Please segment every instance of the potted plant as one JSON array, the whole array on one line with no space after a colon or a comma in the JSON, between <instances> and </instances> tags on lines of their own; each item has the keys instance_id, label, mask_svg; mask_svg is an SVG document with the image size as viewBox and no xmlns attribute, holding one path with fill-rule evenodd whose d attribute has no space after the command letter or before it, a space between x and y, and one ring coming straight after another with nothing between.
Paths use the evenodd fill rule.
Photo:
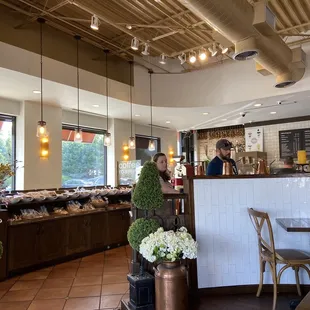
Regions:
<instances>
[{"instance_id":1,"label":"potted plant","mask_svg":"<svg viewBox=\"0 0 310 310\"><path fill-rule=\"evenodd\" d=\"M138 219L132 223L127 233L127 238L131 247L137 251L140 252L140 245L143 239L152 233L156 232L160 225L157 220L151 219L140 218ZM140 276L144 275L143 274L143 264L141 264L140 267Z\"/></svg>"},{"instance_id":2,"label":"potted plant","mask_svg":"<svg viewBox=\"0 0 310 310\"><path fill-rule=\"evenodd\" d=\"M160 208L163 206L164 200L160 182L159 177L159 173L155 162L145 162L141 171L141 174L135 188L132 199L133 204L139 209L148 210L152 210ZM147 217L147 211L145 215Z\"/></svg>"},{"instance_id":3,"label":"potted plant","mask_svg":"<svg viewBox=\"0 0 310 310\"><path fill-rule=\"evenodd\" d=\"M144 218L137 219L131 226L127 234L128 240L133 249L140 252L140 242L151 233L155 232L159 228L159 224L154 220L148 219L148 214L149 210L154 210L162 207L164 202L163 193L162 193L158 170L154 162L146 162L143 166L139 179L134 189L132 200L133 204L137 209L144 210ZM130 300L128 305L130 309L139 309L143 307L146 309L154 309L154 277L143 270L143 256L141 256L140 266L140 270L139 274L129 274L127 277L131 287L130 292Z\"/></svg>"},{"instance_id":4,"label":"potted plant","mask_svg":"<svg viewBox=\"0 0 310 310\"><path fill-rule=\"evenodd\" d=\"M140 245L140 252L143 257L150 262L158 264L155 270L155 274L156 310L186 310L188 306L187 291L187 271L184 265L181 264L181 259L195 259L197 256L197 243L187 231L186 227L182 227L175 232L173 231L166 231L161 227L154 233L143 239Z\"/></svg>"}]
</instances>

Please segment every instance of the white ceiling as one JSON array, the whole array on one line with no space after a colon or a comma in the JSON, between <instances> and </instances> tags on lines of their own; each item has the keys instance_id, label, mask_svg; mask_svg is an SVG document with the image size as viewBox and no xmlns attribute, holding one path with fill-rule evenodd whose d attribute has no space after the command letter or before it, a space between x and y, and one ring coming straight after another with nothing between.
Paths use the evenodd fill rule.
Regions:
<instances>
[{"instance_id":1,"label":"white ceiling","mask_svg":"<svg viewBox=\"0 0 310 310\"><path fill-rule=\"evenodd\" d=\"M292 117L310 115L310 90L289 95L271 97L250 102L243 102L234 104L203 107L197 108L175 108L153 107L153 124L177 130L197 129L226 126L245 123ZM40 79L36 77L3 68L0 68L0 97L20 101L27 100L36 102L40 102L40 94L34 94L33 91L39 89L40 85ZM50 81L44 80L44 103L60 106L64 109L71 110L77 108L77 92L76 88ZM106 113L106 97L102 95L82 90L80 92L80 109L92 113L103 115ZM130 106L129 102L118 100L110 97L109 116L120 119L130 120ZM134 104L133 109L134 121L139 124L150 124L150 108L147 106ZM254 107L258 103L262 103L262 107ZM245 118L239 114L246 111ZM280 105L276 102L280 100L284 102ZM278 112L275 114L270 114L270 112ZM100 105L96 108L92 105ZM209 113L207 116L202 113Z\"/></svg>"}]
</instances>

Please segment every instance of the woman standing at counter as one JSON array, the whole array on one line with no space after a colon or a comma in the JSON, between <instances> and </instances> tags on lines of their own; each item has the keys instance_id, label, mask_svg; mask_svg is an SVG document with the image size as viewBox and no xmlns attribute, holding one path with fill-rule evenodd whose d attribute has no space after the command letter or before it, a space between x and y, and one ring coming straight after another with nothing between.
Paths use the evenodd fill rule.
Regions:
<instances>
[{"instance_id":1,"label":"woman standing at counter","mask_svg":"<svg viewBox=\"0 0 310 310\"><path fill-rule=\"evenodd\" d=\"M165 154L163 153L158 153L154 155L153 160L156 164L157 168L159 172L160 177L160 181L163 194L164 193L178 193L178 191L174 189L172 185L169 181L170 180L170 176L167 169L168 165L167 162L167 158Z\"/></svg>"},{"instance_id":2,"label":"woman standing at counter","mask_svg":"<svg viewBox=\"0 0 310 310\"><path fill-rule=\"evenodd\" d=\"M226 161L231 162L234 175L238 175L238 170L236 164L234 160L230 158L231 153L232 143L226 139L222 139L216 142L216 157L212 159L212 160L208 165L207 171L207 175L210 176L222 175L223 173L223 162Z\"/></svg>"}]
</instances>

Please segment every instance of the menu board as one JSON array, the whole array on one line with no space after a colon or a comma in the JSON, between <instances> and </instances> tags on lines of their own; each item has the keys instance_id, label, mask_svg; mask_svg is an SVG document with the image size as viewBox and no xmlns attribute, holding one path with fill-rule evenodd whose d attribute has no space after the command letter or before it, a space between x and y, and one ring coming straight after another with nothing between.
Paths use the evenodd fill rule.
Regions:
<instances>
[{"instance_id":1,"label":"menu board","mask_svg":"<svg viewBox=\"0 0 310 310\"><path fill-rule=\"evenodd\" d=\"M289 156L294 157L292 158L297 158L297 154L298 150L306 150L307 156L307 158L310 158L310 129L299 129L295 130L279 131L279 140L280 158L283 159Z\"/></svg>"},{"instance_id":2,"label":"menu board","mask_svg":"<svg viewBox=\"0 0 310 310\"><path fill-rule=\"evenodd\" d=\"M134 160L132 161L122 161L118 162L118 184L121 185L131 185L135 182L137 178L137 174L141 165L141 160Z\"/></svg>"},{"instance_id":3,"label":"menu board","mask_svg":"<svg viewBox=\"0 0 310 310\"><path fill-rule=\"evenodd\" d=\"M249 128L246 128L245 131L245 138L246 148L246 152L256 151L263 152L263 128L261 127L253 127Z\"/></svg>"}]
</instances>

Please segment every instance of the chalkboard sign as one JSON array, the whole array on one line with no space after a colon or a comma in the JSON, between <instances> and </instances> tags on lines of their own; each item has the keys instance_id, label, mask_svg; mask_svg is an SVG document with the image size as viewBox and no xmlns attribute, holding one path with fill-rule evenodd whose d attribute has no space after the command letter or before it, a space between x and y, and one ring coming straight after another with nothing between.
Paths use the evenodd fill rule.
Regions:
<instances>
[{"instance_id":1,"label":"chalkboard sign","mask_svg":"<svg viewBox=\"0 0 310 310\"><path fill-rule=\"evenodd\" d=\"M299 129L295 130L279 131L279 140L280 158L283 159L289 156L294 157L292 158L297 158L297 154L298 150L306 150L308 159L310 156L310 129Z\"/></svg>"}]
</instances>

